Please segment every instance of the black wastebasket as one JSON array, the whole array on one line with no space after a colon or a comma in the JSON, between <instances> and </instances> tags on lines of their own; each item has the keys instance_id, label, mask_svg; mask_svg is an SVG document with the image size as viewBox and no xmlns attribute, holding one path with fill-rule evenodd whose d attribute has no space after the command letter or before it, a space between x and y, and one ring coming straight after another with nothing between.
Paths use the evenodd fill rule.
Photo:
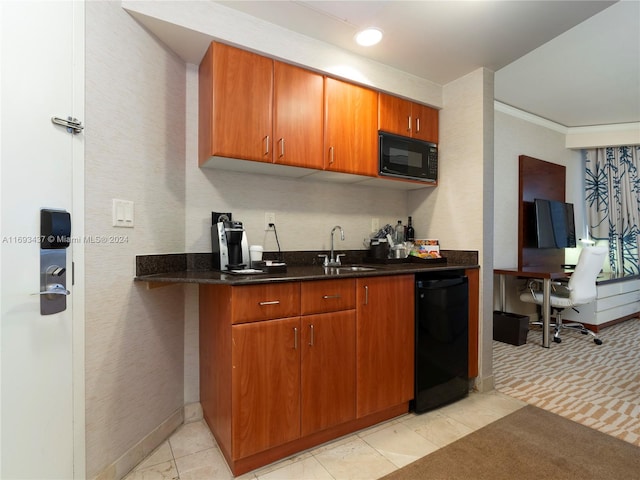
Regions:
<instances>
[{"instance_id":1,"label":"black wastebasket","mask_svg":"<svg viewBox=\"0 0 640 480\"><path fill-rule=\"evenodd\" d=\"M517 346L525 344L527 339L529 318L528 316L499 311L494 311L493 316L493 339L499 341Z\"/></svg>"}]
</instances>

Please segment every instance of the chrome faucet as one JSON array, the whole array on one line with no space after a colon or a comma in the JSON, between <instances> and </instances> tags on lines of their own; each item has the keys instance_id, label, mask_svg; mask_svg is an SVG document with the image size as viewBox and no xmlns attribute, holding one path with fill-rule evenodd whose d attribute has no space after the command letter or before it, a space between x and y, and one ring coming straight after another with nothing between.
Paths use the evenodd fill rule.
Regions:
<instances>
[{"instance_id":1,"label":"chrome faucet","mask_svg":"<svg viewBox=\"0 0 640 480\"><path fill-rule=\"evenodd\" d=\"M336 229L340 229L341 240L344 241L344 232L341 226L334 226L331 231L331 243L330 258L327 258L327 255L319 255L324 257L324 261L323 266L328 267L335 267L341 265L340 257L345 255L343 254L339 254L334 256L334 233Z\"/></svg>"}]
</instances>

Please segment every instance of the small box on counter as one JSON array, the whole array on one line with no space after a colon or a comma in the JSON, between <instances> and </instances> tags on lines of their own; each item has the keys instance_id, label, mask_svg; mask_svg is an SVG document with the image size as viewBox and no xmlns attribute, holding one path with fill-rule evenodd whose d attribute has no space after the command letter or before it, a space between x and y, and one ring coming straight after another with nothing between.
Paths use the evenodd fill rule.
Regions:
<instances>
[{"instance_id":1,"label":"small box on counter","mask_svg":"<svg viewBox=\"0 0 640 480\"><path fill-rule=\"evenodd\" d=\"M425 259L426 258L441 258L439 240L435 239L417 239L413 241L414 245L410 253L411 256L413 256Z\"/></svg>"}]
</instances>

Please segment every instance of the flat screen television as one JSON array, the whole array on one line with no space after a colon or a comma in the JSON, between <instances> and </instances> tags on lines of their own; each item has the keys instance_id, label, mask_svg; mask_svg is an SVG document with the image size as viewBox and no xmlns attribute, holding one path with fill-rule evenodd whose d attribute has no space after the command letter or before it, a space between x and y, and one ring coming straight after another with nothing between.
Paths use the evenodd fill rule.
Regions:
<instances>
[{"instance_id":1,"label":"flat screen television","mask_svg":"<svg viewBox=\"0 0 640 480\"><path fill-rule=\"evenodd\" d=\"M559 201L543 199L534 199L534 205L536 224L536 240L537 248L576 248L576 243L575 225L573 204Z\"/></svg>"}]
</instances>

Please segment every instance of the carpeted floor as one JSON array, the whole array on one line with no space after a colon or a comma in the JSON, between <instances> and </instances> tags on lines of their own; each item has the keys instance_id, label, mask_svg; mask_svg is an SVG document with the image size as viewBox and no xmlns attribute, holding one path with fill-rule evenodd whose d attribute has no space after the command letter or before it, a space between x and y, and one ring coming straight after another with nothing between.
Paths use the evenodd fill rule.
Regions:
<instances>
[{"instance_id":1,"label":"carpeted floor","mask_svg":"<svg viewBox=\"0 0 640 480\"><path fill-rule=\"evenodd\" d=\"M598 333L604 345L595 345L588 337L573 333L566 333L561 344L552 343L549 349L541 348L541 334L539 329L530 331L526 345L515 346L495 341L493 362L496 390L635 445L640 447L640 319L633 319L604 329Z\"/></svg>"},{"instance_id":2,"label":"carpeted floor","mask_svg":"<svg viewBox=\"0 0 640 480\"><path fill-rule=\"evenodd\" d=\"M488 425L409 465L386 476L381 480L438 480L451 479L498 480L502 479L537 480L596 480L607 479L616 480L637 479L640 475L640 448L531 405L527 405L521 409Z\"/></svg>"}]
</instances>

